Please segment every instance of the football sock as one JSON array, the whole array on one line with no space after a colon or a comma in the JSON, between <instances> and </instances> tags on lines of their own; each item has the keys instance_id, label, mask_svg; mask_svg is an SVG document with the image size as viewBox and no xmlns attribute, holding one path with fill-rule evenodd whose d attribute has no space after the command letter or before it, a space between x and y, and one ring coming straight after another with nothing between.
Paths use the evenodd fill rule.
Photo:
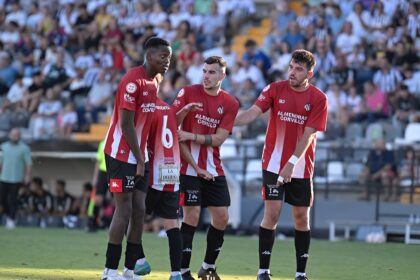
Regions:
<instances>
[{"instance_id":1,"label":"football sock","mask_svg":"<svg viewBox=\"0 0 420 280\"><path fill-rule=\"evenodd\" d=\"M106 268L115 270L118 269L119 262L121 255L122 249L122 245L120 244L114 244L108 243L107 248L106 257L106 261L105 266Z\"/></svg>"},{"instance_id":2,"label":"football sock","mask_svg":"<svg viewBox=\"0 0 420 280\"><path fill-rule=\"evenodd\" d=\"M262 269L269 269L270 263L271 254L274 243L275 237L275 230L266 229L260 226L259 231L259 260L260 264L259 268Z\"/></svg>"},{"instance_id":3,"label":"football sock","mask_svg":"<svg viewBox=\"0 0 420 280\"><path fill-rule=\"evenodd\" d=\"M125 267L130 270L133 270L136 262L137 261L140 249L140 244L130 243L132 242L127 242L126 246L125 259Z\"/></svg>"},{"instance_id":4,"label":"football sock","mask_svg":"<svg viewBox=\"0 0 420 280\"><path fill-rule=\"evenodd\" d=\"M142 243L138 244L140 245L137 257L139 259L144 259L145 257L145 256L143 248Z\"/></svg>"},{"instance_id":5,"label":"football sock","mask_svg":"<svg viewBox=\"0 0 420 280\"><path fill-rule=\"evenodd\" d=\"M306 265L309 255L308 255L310 243L310 231L301 231L295 230L295 238L296 262L297 266L296 267L296 271L301 273L305 273Z\"/></svg>"},{"instance_id":6,"label":"football sock","mask_svg":"<svg viewBox=\"0 0 420 280\"><path fill-rule=\"evenodd\" d=\"M224 241L224 230L219 230L210 225L210 226L207 233L207 247L204 262L210 265L214 265L218 256Z\"/></svg>"},{"instance_id":7,"label":"football sock","mask_svg":"<svg viewBox=\"0 0 420 280\"><path fill-rule=\"evenodd\" d=\"M181 228L182 243L181 268L185 269L190 267L189 266L192 252L192 244L194 235L196 228L196 227L189 225L185 223L182 223Z\"/></svg>"},{"instance_id":8,"label":"football sock","mask_svg":"<svg viewBox=\"0 0 420 280\"><path fill-rule=\"evenodd\" d=\"M167 237L168 235L169 248L169 252L171 268L171 271L180 271L181 265L182 240L181 235L179 228L173 228L167 231L166 230Z\"/></svg>"}]
</instances>

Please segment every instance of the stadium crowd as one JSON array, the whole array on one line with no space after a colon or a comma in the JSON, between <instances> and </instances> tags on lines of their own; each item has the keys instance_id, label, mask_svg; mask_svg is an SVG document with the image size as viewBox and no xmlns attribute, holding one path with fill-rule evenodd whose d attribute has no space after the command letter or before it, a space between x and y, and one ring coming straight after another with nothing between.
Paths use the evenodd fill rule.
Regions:
<instances>
[{"instance_id":1,"label":"stadium crowd","mask_svg":"<svg viewBox=\"0 0 420 280\"><path fill-rule=\"evenodd\" d=\"M243 109L250 107L264 86L272 81L286 78L289 63L293 50L303 48L315 53L317 62L313 83L328 94L329 114L327 137L333 138L345 135L350 123L360 123L365 128L372 123L384 124L391 128L395 137L402 136L407 123L420 122L420 19L418 2L401 0L327 1L311 0L302 4L299 14L292 10L288 1L273 1L271 12L272 28L261 46L253 39L245 41L243 56L239 57L232 47L235 35L243 34L247 27L258 24L263 15L259 14L253 0L163 0L159 1L141 0L106 1L102 0L18 1L0 0L0 137L5 136L12 127L21 127L26 140L50 139L58 137L69 138L73 131L86 131L91 123L100 122L101 113L111 113L116 88L120 79L127 69L143 63L143 44L149 37L158 36L171 42L174 55L171 67L160 88L164 100L171 104L179 90L187 84L200 83L202 66L205 56L222 55L228 63L228 73L222 87L237 97ZM265 124L252 126L238 135L254 138L257 133L266 131ZM25 194L28 190L23 188L19 204L25 209ZM69 213L82 210L70 209ZM57 189L63 183L57 182Z\"/></svg>"}]
</instances>

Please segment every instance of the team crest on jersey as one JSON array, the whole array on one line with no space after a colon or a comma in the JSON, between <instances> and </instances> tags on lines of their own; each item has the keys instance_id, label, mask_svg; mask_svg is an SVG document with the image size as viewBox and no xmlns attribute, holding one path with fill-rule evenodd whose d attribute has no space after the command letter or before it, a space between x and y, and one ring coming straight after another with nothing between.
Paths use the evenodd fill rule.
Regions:
<instances>
[{"instance_id":1,"label":"team crest on jersey","mask_svg":"<svg viewBox=\"0 0 420 280\"><path fill-rule=\"evenodd\" d=\"M265 96L261 95L258 97L259 102L260 101L261 101L265 100Z\"/></svg>"},{"instance_id":2,"label":"team crest on jersey","mask_svg":"<svg viewBox=\"0 0 420 280\"><path fill-rule=\"evenodd\" d=\"M269 91L270 85L267 85L263 90L263 92L267 91L268 89Z\"/></svg>"},{"instance_id":3,"label":"team crest on jersey","mask_svg":"<svg viewBox=\"0 0 420 280\"><path fill-rule=\"evenodd\" d=\"M217 109L217 111L219 114L223 114L224 110L223 106L219 106Z\"/></svg>"},{"instance_id":4,"label":"team crest on jersey","mask_svg":"<svg viewBox=\"0 0 420 280\"><path fill-rule=\"evenodd\" d=\"M143 96L148 96L148 92L146 91L144 91L143 94Z\"/></svg>"},{"instance_id":5,"label":"team crest on jersey","mask_svg":"<svg viewBox=\"0 0 420 280\"><path fill-rule=\"evenodd\" d=\"M182 97L183 96L185 92L184 93L184 89L181 89L178 94L177 97Z\"/></svg>"},{"instance_id":6,"label":"team crest on jersey","mask_svg":"<svg viewBox=\"0 0 420 280\"><path fill-rule=\"evenodd\" d=\"M135 83L131 82L127 84L126 87L126 91L129 93L134 93L136 91L137 87Z\"/></svg>"},{"instance_id":7,"label":"team crest on jersey","mask_svg":"<svg viewBox=\"0 0 420 280\"><path fill-rule=\"evenodd\" d=\"M306 111L310 111L311 109L311 105L312 104L309 103L305 104L304 108Z\"/></svg>"}]
</instances>

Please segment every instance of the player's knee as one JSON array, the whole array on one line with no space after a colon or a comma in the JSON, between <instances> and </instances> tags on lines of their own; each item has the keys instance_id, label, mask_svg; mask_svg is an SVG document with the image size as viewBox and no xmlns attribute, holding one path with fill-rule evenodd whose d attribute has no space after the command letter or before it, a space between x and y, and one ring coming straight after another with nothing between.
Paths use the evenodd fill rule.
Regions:
<instances>
[{"instance_id":1,"label":"player's knee","mask_svg":"<svg viewBox=\"0 0 420 280\"><path fill-rule=\"evenodd\" d=\"M217 226L215 227L218 228L223 228L227 225L229 220L229 216L228 213L222 213L215 216L214 216L212 220L213 220L213 225Z\"/></svg>"},{"instance_id":2,"label":"player's knee","mask_svg":"<svg viewBox=\"0 0 420 280\"><path fill-rule=\"evenodd\" d=\"M309 216L304 213L299 213L295 214L295 225L296 229L303 230L309 230Z\"/></svg>"},{"instance_id":3,"label":"player's knee","mask_svg":"<svg viewBox=\"0 0 420 280\"><path fill-rule=\"evenodd\" d=\"M127 220L129 220L131 216L132 212L132 206L128 204L123 207L121 207L117 208L114 215L116 215L122 219Z\"/></svg>"}]
</instances>

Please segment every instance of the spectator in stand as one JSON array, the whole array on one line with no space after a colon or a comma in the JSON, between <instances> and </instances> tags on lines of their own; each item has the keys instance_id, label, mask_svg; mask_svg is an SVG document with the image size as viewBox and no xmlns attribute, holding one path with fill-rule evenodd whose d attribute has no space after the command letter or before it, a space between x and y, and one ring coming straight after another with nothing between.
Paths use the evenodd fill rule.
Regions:
<instances>
[{"instance_id":1,"label":"spectator in stand","mask_svg":"<svg viewBox=\"0 0 420 280\"><path fill-rule=\"evenodd\" d=\"M348 122L348 116L346 106L346 99L347 97L345 92L341 89L337 83L332 83L326 93L328 100L328 123L334 130L339 130L339 135L343 134Z\"/></svg>"},{"instance_id":2,"label":"spectator in stand","mask_svg":"<svg viewBox=\"0 0 420 280\"><path fill-rule=\"evenodd\" d=\"M242 58L242 60L246 60L248 61L259 68L265 77L267 76L267 72L271 67L271 61L270 59L264 52L257 48L257 44L255 40L250 39L245 42L245 52Z\"/></svg>"},{"instance_id":3,"label":"spectator in stand","mask_svg":"<svg viewBox=\"0 0 420 280\"><path fill-rule=\"evenodd\" d=\"M69 139L72 132L77 128L78 120L77 112L75 110L74 105L72 102L68 102L63 108L58 115L58 121L57 119L58 126L59 136L65 139Z\"/></svg>"},{"instance_id":4,"label":"spectator in stand","mask_svg":"<svg viewBox=\"0 0 420 280\"><path fill-rule=\"evenodd\" d=\"M338 34L336 41L336 47L340 52L341 54L345 55L349 55L352 51L355 45L359 45L361 43L360 38L353 34L352 29L352 23L348 21L344 24L344 26L342 32Z\"/></svg>"},{"instance_id":5,"label":"spectator in stand","mask_svg":"<svg viewBox=\"0 0 420 280\"><path fill-rule=\"evenodd\" d=\"M302 30L306 29L309 25L314 24L315 20L315 18L313 14L310 14L310 9L309 4L308 4L304 2L301 7L301 13L296 19L296 21L300 28Z\"/></svg>"},{"instance_id":6,"label":"spectator in stand","mask_svg":"<svg viewBox=\"0 0 420 280\"><path fill-rule=\"evenodd\" d=\"M393 151L387 150L386 148L384 139L381 138L376 140L374 148L369 152L365 166L359 178L359 182L365 187L365 191L361 199L370 200L371 195L375 187L377 188L382 187L381 192L385 192L385 201L394 200L397 194L397 182L396 163L394 157Z\"/></svg>"},{"instance_id":7,"label":"spectator in stand","mask_svg":"<svg viewBox=\"0 0 420 280\"><path fill-rule=\"evenodd\" d=\"M253 105L259 93L255 86L255 84L253 80L249 78L247 78L244 83L241 84L240 87L233 92L233 95L237 98L243 109L247 109Z\"/></svg>"},{"instance_id":8,"label":"spectator in stand","mask_svg":"<svg viewBox=\"0 0 420 280\"><path fill-rule=\"evenodd\" d=\"M399 86L402 81L402 76L400 71L396 68L391 65L390 64L387 58L384 57L379 60L379 65L380 69L375 73L373 78L373 82L378 85L381 91L387 95L393 95Z\"/></svg>"},{"instance_id":9,"label":"spectator in stand","mask_svg":"<svg viewBox=\"0 0 420 280\"><path fill-rule=\"evenodd\" d=\"M355 34L360 40L364 40L366 38L367 34L367 28L366 22L369 20L370 16L368 11L365 11L361 2L355 2L354 4L353 11L347 16L346 21L351 22L353 26L353 34Z\"/></svg>"},{"instance_id":10,"label":"spectator in stand","mask_svg":"<svg viewBox=\"0 0 420 280\"><path fill-rule=\"evenodd\" d=\"M415 151L412 147L408 147L404 152L404 157L398 166L398 191L401 186L411 186L412 183L418 181L420 169L419 168L419 159L415 157L417 156ZM396 199L398 198L397 196Z\"/></svg>"},{"instance_id":11,"label":"spectator in stand","mask_svg":"<svg viewBox=\"0 0 420 280\"><path fill-rule=\"evenodd\" d=\"M61 101L57 100L57 96L59 92L59 87L57 86L47 90L46 95L46 99L40 104L38 108L37 113L32 116L33 124L33 137L36 139L48 139L54 136L57 126L57 117L62 107Z\"/></svg>"},{"instance_id":12,"label":"spectator in stand","mask_svg":"<svg viewBox=\"0 0 420 280\"><path fill-rule=\"evenodd\" d=\"M345 106L348 114L348 118L350 122L356 119L357 115L361 113L363 104L362 103L363 101L360 95L358 94L356 86L352 85L349 89L348 94L346 98Z\"/></svg>"},{"instance_id":13,"label":"spectator in stand","mask_svg":"<svg viewBox=\"0 0 420 280\"><path fill-rule=\"evenodd\" d=\"M413 121L415 115L417 115L420 108L418 101L413 95L408 92L408 87L402 84L396 94L396 101L393 105L393 109L394 115L393 113L392 121L394 128L398 131L398 135L402 137L405 127L409 122Z\"/></svg>"},{"instance_id":14,"label":"spectator in stand","mask_svg":"<svg viewBox=\"0 0 420 280\"><path fill-rule=\"evenodd\" d=\"M55 196L53 196L53 199L52 214L56 216L63 217L69 215L72 209L72 206L74 198L66 191L66 185L65 181L61 180L57 180L55 183Z\"/></svg>"},{"instance_id":15,"label":"spectator in stand","mask_svg":"<svg viewBox=\"0 0 420 280\"><path fill-rule=\"evenodd\" d=\"M360 122L365 120L369 123L372 123L380 119L384 119L388 118L389 114L389 104L387 99L385 95L379 88L375 88L374 84L370 81L366 81L363 85L364 106L361 113L357 116L356 121Z\"/></svg>"},{"instance_id":16,"label":"spectator in stand","mask_svg":"<svg viewBox=\"0 0 420 280\"><path fill-rule=\"evenodd\" d=\"M86 117L86 113L90 114L90 118L91 122L96 123L100 122L98 117L100 112L107 112L108 104L112 95L112 85L106 78L106 72L102 70L99 74L96 80L93 85L89 91L86 102L84 107L79 107L77 110L79 129L84 130L87 123Z\"/></svg>"},{"instance_id":17,"label":"spectator in stand","mask_svg":"<svg viewBox=\"0 0 420 280\"><path fill-rule=\"evenodd\" d=\"M12 64L12 62L13 58L6 52L1 50L0 55L0 83L4 84L6 89L5 92L7 92L14 82L18 73L18 72Z\"/></svg>"},{"instance_id":18,"label":"spectator in stand","mask_svg":"<svg viewBox=\"0 0 420 280\"><path fill-rule=\"evenodd\" d=\"M29 187L29 185L25 184L24 184L20 187L17 200L18 207L17 211L17 215L18 219L21 217L25 217L28 215L32 214L32 211L30 203L32 195L32 193Z\"/></svg>"},{"instance_id":19,"label":"spectator in stand","mask_svg":"<svg viewBox=\"0 0 420 280\"><path fill-rule=\"evenodd\" d=\"M251 79L256 85L257 89L261 89L264 88L265 84L265 80L263 74L259 68L251 63L250 61L246 59L242 59L239 69L233 73L232 74L232 87L235 88L239 88L243 82L244 83L248 78Z\"/></svg>"},{"instance_id":20,"label":"spectator in stand","mask_svg":"<svg viewBox=\"0 0 420 280\"><path fill-rule=\"evenodd\" d=\"M75 77L76 73L73 68L69 65L65 63L65 53L64 49L59 49L57 52L55 62L50 63L46 65L42 71L44 78L44 86L46 89L51 88L57 85L60 87L60 91L68 86L71 82L71 78Z\"/></svg>"},{"instance_id":21,"label":"spectator in stand","mask_svg":"<svg viewBox=\"0 0 420 280\"><path fill-rule=\"evenodd\" d=\"M83 189L81 195L75 198L71 212L71 213L79 218L86 218L87 216L87 212L91 195L92 189L93 189L91 183L86 183L83 185Z\"/></svg>"},{"instance_id":22,"label":"spectator in stand","mask_svg":"<svg viewBox=\"0 0 420 280\"><path fill-rule=\"evenodd\" d=\"M333 36L335 37L341 32L344 25L346 21L345 20L345 16L342 11L339 5L340 4L332 4L332 13L330 17L329 17L327 21L328 27L331 31Z\"/></svg>"},{"instance_id":23,"label":"spectator in stand","mask_svg":"<svg viewBox=\"0 0 420 280\"><path fill-rule=\"evenodd\" d=\"M48 191L43 188L43 182L42 178L38 177L33 177L31 183L30 188L33 194L30 201L31 209L34 214L40 218L40 227L45 228L46 226L46 218L52 213L53 207L53 199L52 195Z\"/></svg>"},{"instance_id":24,"label":"spectator in stand","mask_svg":"<svg viewBox=\"0 0 420 280\"><path fill-rule=\"evenodd\" d=\"M314 75L315 82L316 86L320 88L321 90L325 90L329 84L333 82L332 78L330 75L331 71L336 64L336 59L333 53L329 48L325 41L319 39L316 44L316 51L314 54L317 62L315 66Z\"/></svg>"},{"instance_id":25,"label":"spectator in stand","mask_svg":"<svg viewBox=\"0 0 420 280\"><path fill-rule=\"evenodd\" d=\"M24 94L26 90L26 87L23 82L23 76L19 74L18 74L15 81L10 88L7 94L6 100L4 102L1 107L0 112L7 110L11 110L13 111L23 106Z\"/></svg>"},{"instance_id":26,"label":"spectator in stand","mask_svg":"<svg viewBox=\"0 0 420 280\"><path fill-rule=\"evenodd\" d=\"M331 69L331 73L330 74L333 81L335 83L342 89L340 90L347 91L354 83L354 71L356 71L352 69L347 66L347 61L346 56L342 55L343 54L340 54L336 55L336 65Z\"/></svg>"},{"instance_id":27,"label":"spectator in stand","mask_svg":"<svg viewBox=\"0 0 420 280\"><path fill-rule=\"evenodd\" d=\"M201 83L202 79L202 67L204 60L202 55L200 52L196 52L193 57L192 63L188 68L186 72L186 77L188 80L188 84L197 84Z\"/></svg>"},{"instance_id":28,"label":"spectator in stand","mask_svg":"<svg viewBox=\"0 0 420 280\"><path fill-rule=\"evenodd\" d=\"M290 22L294 22L297 16L296 16L295 12L291 10L290 6L289 1L279 1L275 4L277 9L273 10L275 12L274 16L274 20L275 24L280 36L282 36L286 34L286 30Z\"/></svg>"},{"instance_id":29,"label":"spectator in stand","mask_svg":"<svg viewBox=\"0 0 420 280\"><path fill-rule=\"evenodd\" d=\"M303 45L305 38L300 29L299 25L295 22L290 22L288 25L287 31L283 38L283 41L287 43L291 48L293 50L304 47L303 46Z\"/></svg>"},{"instance_id":30,"label":"spectator in stand","mask_svg":"<svg viewBox=\"0 0 420 280\"><path fill-rule=\"evenodd\" d=\"M225 22L225 15L218 12L218 2L213 1L211 5L211 10L209 14L204 15L203 20L202 28L198 30L203 32L198 32L198 39L204 42L200 45L204 50L212 48L216 45L216 43L221 41L223 37L223 30Z\"/></svg>"}]
</instances>

